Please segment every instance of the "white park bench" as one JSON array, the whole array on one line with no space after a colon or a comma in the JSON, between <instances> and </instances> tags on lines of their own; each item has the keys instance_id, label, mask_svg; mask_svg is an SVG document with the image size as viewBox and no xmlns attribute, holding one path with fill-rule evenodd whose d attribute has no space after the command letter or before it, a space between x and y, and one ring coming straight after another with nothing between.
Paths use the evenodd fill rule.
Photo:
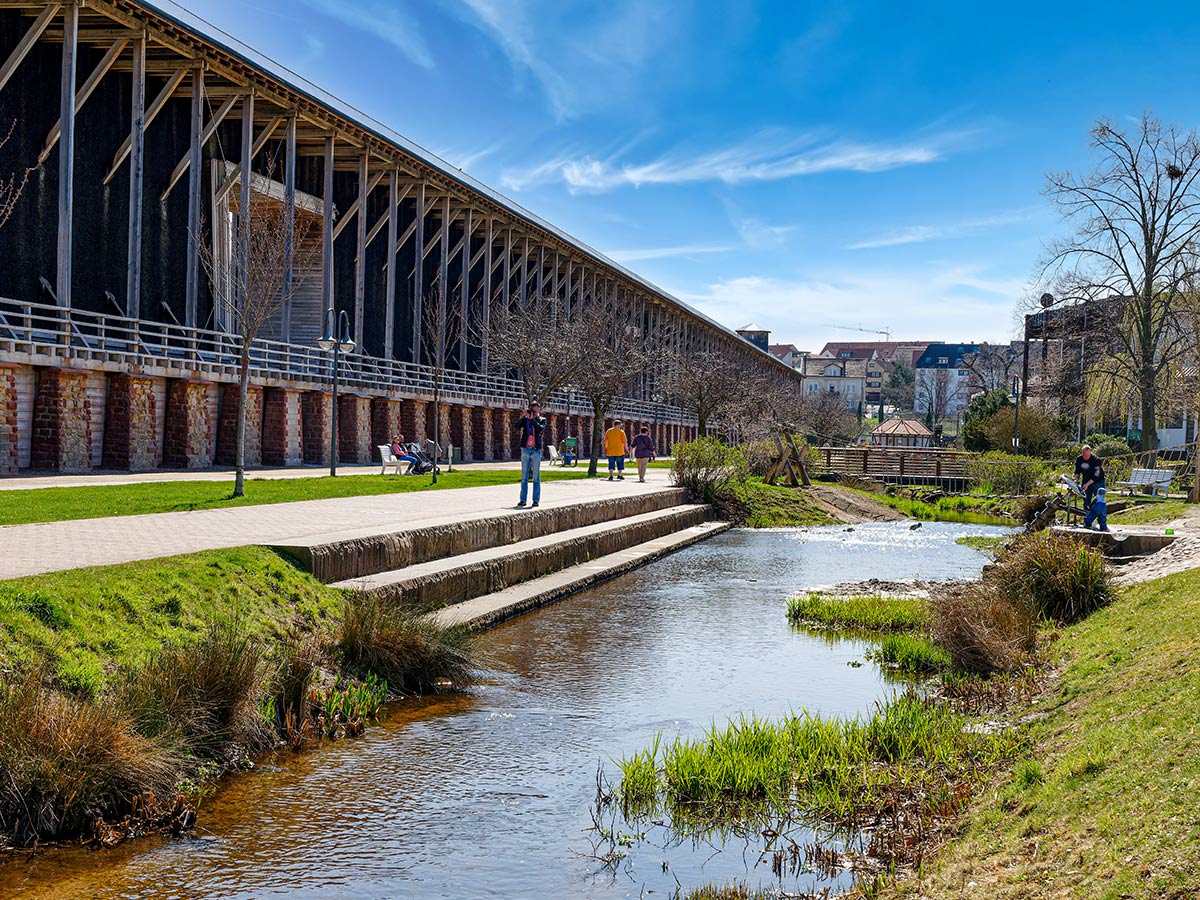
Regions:
<instances>
[{"instance_id":1,"label":"white park bench","mask_svg":"<svg viewBox=\"0 0 1200 900\"><path fill-rule=\"evenodd\" d=\"M562 457L555 445L547 445L547 449L549 458L549 465L552 466L556 464L562 465Z\"/></svg>"},{"instance_id":2,"label":"white park bench","mask_svg":"<svg viewBox=\"0 0 1200 900\"><path fill-rule=\"evenodd\" d=\"M382 465L381 474L386 474L390 468L394 470L397 475L401 474L401 466L406 464L405 461L398 459L393 453L390 445L376 445L381 457Z\"/></svg>"},{"instance_id":3,"label":"white park bench","mask_svg":"<svg viewBox=\"0 0 1200 900\"><path fill-rule=\"evenodd\" d=\"M1134 468L1131 473L1128 480L1117 482L1118 486L1129 488L1128 492L1132 494L1137 490L1149 488L1152 495L1157 497L1159 489L1167 492L1175 475L1174 471L1170 469L1138 469Z\"/></svg>"}]
</instances>

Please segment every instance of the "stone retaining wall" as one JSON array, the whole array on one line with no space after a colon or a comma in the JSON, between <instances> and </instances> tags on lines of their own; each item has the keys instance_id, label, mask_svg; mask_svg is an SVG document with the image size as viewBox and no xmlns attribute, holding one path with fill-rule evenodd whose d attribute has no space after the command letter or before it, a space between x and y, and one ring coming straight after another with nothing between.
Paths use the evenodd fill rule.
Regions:
<instances>
[{"instance_id":1,"label":"stone retaining wall","mask_svg":"<svg viewBox=\"0 0 1200 900\"><path fill-rule=\"evenodd\" d=\"M435 559L519 542L557 532L669 508L683 504L686 496L682 490L668 490L576 504L570 506L541 508L512 515L503 515L423 528L319 543L279 546L274 548L294 558L317 578L326 582L339 581L376 574Z\"/></svg>"}]
</instances>

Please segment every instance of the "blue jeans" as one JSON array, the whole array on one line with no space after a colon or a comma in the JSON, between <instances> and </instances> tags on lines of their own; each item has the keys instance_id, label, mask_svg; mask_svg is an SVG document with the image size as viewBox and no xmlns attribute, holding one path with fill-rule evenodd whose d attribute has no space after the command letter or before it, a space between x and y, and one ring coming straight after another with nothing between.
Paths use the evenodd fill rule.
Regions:
<instances>
[{"instance_id":1,"label":"blue jeans","mask_svg":"<svg viewBox=\"0 0 1200 900\"><path fill-rule=\"evenodd\" d=\"M1085 512L1090 508L1099 488L1106 487L1105 479L1099 479L1094 481L1085 489L1084 506Z\"/></svg>"},{"instance_id":2,"label":"blue jeans","mask_svg":"<svg viewBox=\"0 0 1200 900\"><path fill-rule=\"evenodd\" d=\"M533 483L533 504L540 503L540 466L542 455L539 449L523 448L521 459L521 474L520 502L525 504L528 494L528 486L531 479Z\"/></svg>"}]
</instances>

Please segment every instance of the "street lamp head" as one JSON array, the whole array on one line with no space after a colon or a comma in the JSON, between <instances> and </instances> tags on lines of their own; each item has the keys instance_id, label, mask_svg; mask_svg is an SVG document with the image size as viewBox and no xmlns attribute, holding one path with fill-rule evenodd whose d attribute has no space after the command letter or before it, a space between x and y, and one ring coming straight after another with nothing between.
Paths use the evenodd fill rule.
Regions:
<instances>
[{"instance_id":1,"label":"street lamp head","mask_svg":"<svg viewBox=\"0 0 1200 900\"><path fill-rule=\"evenodd\" d=\"M342 352L349 352L354 349L355 343L350 332L350 326L348 316L344 310L340 313L341 336L339 342L340 348Z\"/></svg>"},{"instance_id":2,"label":"street lamp head","mask_svg":"<svg viewBox=\"0 0 1200 900\"><path fill-rule=\"evenodd\" d=\"M323 351L331 351L334 347L336 340L333 335L333 309L329 308L326 312L324 328L322 336L317 340L317 344Z\"/></svg>"}]
</instances>

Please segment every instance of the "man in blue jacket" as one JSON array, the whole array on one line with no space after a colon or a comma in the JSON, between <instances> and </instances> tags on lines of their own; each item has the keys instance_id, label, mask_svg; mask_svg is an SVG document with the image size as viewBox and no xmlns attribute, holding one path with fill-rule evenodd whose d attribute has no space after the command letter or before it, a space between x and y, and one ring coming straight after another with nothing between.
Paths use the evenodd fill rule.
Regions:
<instances>
[{"instance_id":1,"label":"man in blue jacket","mask_svg":"<svg viewBox=\"0 0 1200 900\"><path fill-rule=\"evenodd\" d=\"M525 411L522 417L517 420L516 431L521 451L521 483L518 507L525 507L527 502L529 481L533 482L532 507L538 507L540 499L540 465L542 457L543 435L547 423L545 418L541 416L541 405L535 401Z\"/></svg>"}]
</instances>

